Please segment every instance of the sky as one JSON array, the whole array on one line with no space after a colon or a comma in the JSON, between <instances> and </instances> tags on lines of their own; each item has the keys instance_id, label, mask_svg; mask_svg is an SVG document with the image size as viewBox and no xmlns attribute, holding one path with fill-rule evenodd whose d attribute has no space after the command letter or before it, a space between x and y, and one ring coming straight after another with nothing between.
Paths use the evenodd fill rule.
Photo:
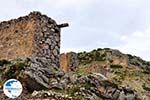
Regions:
<instances>
[{"instance_id":1,"label":"sky","mask_svg":"<svg viewBox=\"0 0 150 100\"><path fill-rule=\"evenodd\" d=\"M145 60L150 61L150 5L149 7L150 1L148 0L0 0L0 21L6 21L13 18L18 18L19 16L23 16L28 14L33 11L39 11L43 14L45 14L50 17L56 20L57 23L60 24L65 22L69 23L70 26L61 30L61 52L66 52L73 51L77 52L82 51L89 51L98 48L110 48L117 49L124 53L135 55L141 57Z\"/></svg>"}]
</instances>

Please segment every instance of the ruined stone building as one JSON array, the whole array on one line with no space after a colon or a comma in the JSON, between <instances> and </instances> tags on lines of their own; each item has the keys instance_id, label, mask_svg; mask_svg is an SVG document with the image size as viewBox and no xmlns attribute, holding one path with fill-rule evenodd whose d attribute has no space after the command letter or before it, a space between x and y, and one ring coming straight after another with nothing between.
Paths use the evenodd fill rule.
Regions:
<instances>
[{"instance_id":1,"label":"ruined stone building","mask_svg":"<svg viewBox=\"0 0 150 100\"><path fill-rule=\"evenodd\" d=\"M43 57L49 60L51 63L56 65L59 66L59 62L60 44L60 28L63 27L67 26L67 24L65 24L57 25L55 21L52 19L38 12L33 12L28 15L20 18L2 22L0 24L0 59L13 59L25 57Z\"/></svg>"}]
</instances>

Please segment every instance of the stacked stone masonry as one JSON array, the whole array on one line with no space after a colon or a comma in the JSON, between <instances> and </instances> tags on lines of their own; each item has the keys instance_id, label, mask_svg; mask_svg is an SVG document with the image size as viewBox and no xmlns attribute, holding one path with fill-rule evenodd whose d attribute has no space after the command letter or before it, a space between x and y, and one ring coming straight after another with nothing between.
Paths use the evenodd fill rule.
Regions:
<instances>
[{"instance_id":1,"label":"stacked stone masonry","mask_svg":"<svg viewBox=\"0 0 150 100\"><path fill-rule=\"evenodd\" d=\"M60 29L61 27L65 27L68 25L66 24L57 25L57 23L52 19L38 12L33 12L29 14L29 15L8 21L1 22L0 25L0 59L12 59L28 57L43 57L47 59L52 63L50 64L54 64L57 66L59 66L59 62L60 44Z\"/></svg>"},{"instance_id":2,"label":"stacked stone masonry","mask_svg":"<svg viewBox=\"0 0 150 100\"><path fill-rule=\"evenodd\" d=\"M65 72L73 71L78 67L79 63L77 56L77 53L73 52L69 52L69 53L64 54L66 53L64 53L60 55L60 68Z\"/></svg>"}]
</instances>

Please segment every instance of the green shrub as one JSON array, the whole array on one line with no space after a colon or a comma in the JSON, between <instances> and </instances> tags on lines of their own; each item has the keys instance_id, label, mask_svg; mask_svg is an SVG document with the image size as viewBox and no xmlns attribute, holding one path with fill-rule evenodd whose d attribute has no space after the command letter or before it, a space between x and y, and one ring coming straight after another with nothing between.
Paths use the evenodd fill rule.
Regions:
<instances>
[{"instance_id":1,"label":"green shrub","mask_svg":"<svg viewBox=\"0 0 150 100\"><path fill-rule=\"evenodd\" d=\"M150 85L148 85L144 83L142 86L144 90L149 91L150 91Z\"/></svg>"},{"instance_id":2,"label":"green shrub","mask_svg":"<svg viewBox=\"0 0 150 100\"><path fill-rule=\"evenodd\" d=\"M3 66L5 64L10 64L10 61L3 59L4 60L0 60L0 66Z\"/></svg>"},{"instance_id":3,"label":"green shrub","mask_svg":"<svg viewBox=\"0 0 150 100\"><path fill-rule=\"evenodd\" d=\"M107 80L104 80L103 83L105 84L102 84L106 87L110 86L114 88L118 88L117 84L114 83Z\"/></svg>"},{"instance_id":4,"label":"green shrub","mask_svg":"<svg viewBox=\"0 0 150 100\"><path fill-rule=\"evenodd\" d=\"M24 68L28 66L28 62L18 59L17 60L11 61L11 62L8 66L7 65L8 69L4 74L3 72L2 77L5 79L13 78L17 78L16 77L19 73L20 71L24 69Z\"/></svg>"},{"instance_id":5,"label":"green shrub","mask_svg":"<svg viewBox=\"0 0 150 100\"><path fill-rule=\"evenodd\" d=\"M69 94L69 96L74 96L75 93L80 91L80 86L76 85L73 85L73 87L67 90Z\"/></svg>"},{"instance_id":6,"label":"green shrub","mask_svg":"<svg viewBox=\"0 0 150 100\"><path fill-rule=\"evenodd\" d=\"M148 67L146 67L143 71L144 74L150 74L150 68Z\"/></svg>"},{"instance_id":7,"label":"green shrub","mask_svg":"<svg viewBox=\"0 0 150 100\"><path fill-rule=\"evenodd\" d=\"M78 59L80 64L87 64L92 62L93 61L105 61L105 58L106 54L101 54L98 50L94 50L90 52L82 52L78 53Z\"/></svg>"},{"instance_id":8,"label":"green shrub","mask_svg":"<svg viewBox=\"0 0 150 100\"><path fill-rule=\"evenodd\" d=\"M97 51L100 51L104 49L98 48Z\"/></svg>"},{"instance_id":9,"label":"green shrub","mask_svg":"<svg viewBox=\"0 0 150 100\"><path fill-rule=\"evenodd\" d=\"M104 50L110 50L110 48L104 48Z\"/></svg>"},{"instance_id":10,"label":"green shrub","mask_svg":"<svg viewBox=\"0 0 150 100\"><path fill-rule=\"evenodd\" d=\"M114 64L113 64L109 66L111 67L109 68L115 68L113 69L118 68L123 68L122 65Z\"/></svg>"},{"instance_id":11,"label":"green shrub","mask_svg":"<svg viewBox=\"0 0 150 100\"><path fill-rule=\"evenodd\" d=\"M130 58L128 59L133 59L134 57L132 55L128 54L126 55Z\"/></svg>"},{"instance_id":12,"label":"green shrub","mask_svg":"<svg viewBox=\"0 0 150 100\"><path fill-rule=\"evenodd\" d=\"M150 71L146 70L143 70L143 73L146 74L150 74Z\"/></svg>"}]
</instances>

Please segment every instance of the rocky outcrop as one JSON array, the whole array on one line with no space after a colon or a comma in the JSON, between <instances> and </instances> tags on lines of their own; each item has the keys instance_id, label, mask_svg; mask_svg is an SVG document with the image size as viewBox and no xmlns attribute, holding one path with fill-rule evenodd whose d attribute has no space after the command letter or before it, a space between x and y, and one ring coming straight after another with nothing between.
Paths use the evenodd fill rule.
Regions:
<instances>
[{"instance_id":1,"label":"rocky outcrop","mask_svg":"<svg viewBox=\"0 0 150 100\"><path fill-rule=\"evenodd\" d=\"M100 49L94 50L90 52L82 52L78 53L78 57L80 65L79 66L76 71L76 73L84 74L92 73L94 72L103 74L106 77L114 83L118 85L119 86L128 87L128 86L137 91L137 94L143 97L143 99L146 95L146 98L150 97L150 91L149 93L150 85L150 79L149 81L150 73L150 66L149 64L150 62L142 60L140 57L133 56L128 54L124 54L117 50L106 48L102 49Z\"/></svg>"},{"instance_id":2,"label":"rocky outcrop","mask_svg":"<svg viewBox=\"0 0 150 100\"><path fill-rule=\"evenodd\" d=\"M23 93L24 93L25 90L26 92L27 90L28 94L33 92L35 90L42 90L55 88L58 89L64 89L66 86L70 81L69 77L62 71L56 66L51 66L51 64L45 59L34 58L30 59L28 58L26 59L18 59L10 61L4 61L0 61L0 63L2 62L2 64L0 66L0 79L1 79L0 83L2 83L9 79L17 79L22 83L24 90ZM21 94L24 95L26 95L25 94ZM0 86L1 88L1 84Z\"/></svg>"},{"instance_id":3,"label":"rocky outcrop","mask_svg":"<svg viewBox=\"0 0 150 100\"><path fill-rule=\"evenodd\" d=\"M124 54L122 53L118 50L107 48L103 48L105 49L98 48L100 49L96 49L90 52L80 52L78 53L78 57L80 64L84 64L91 63L93 61L104 61L108 64L106 65L111 64L120 65L126 67L133 66L131 67L144 68L150 68L150 62L142 60L140 57L134 56L128 54Z\"/></svg>"},{"instance_id":4,"label":"rocky outcrop","mask_svg":"<svg viewBox=\"0 0 150 100\"><path fill-rule=\"evenodd\" d=\"M132 88L128 87L120 87L116 84L112 82L106 77L103 74L99 73L93 73L85 75L84 73L83 75L76 73L70 73L66 74L60 70L56 67L51 67L47 61L43 58L42 60L38 58L28 59L19 59L11 61L1 61L1 65L0 69L1 73L1 77L0 77L2 80L6 80L9 78L15 78L21 81L22 85L23 83L24 90L20 97L16 99L20 100L33 99L33 100L40 99L45 99L66 100L98 100L113 100L111 99L120 100L140 100L140 96L139 98L137 94ZM5 100L9 100L5 95L0 92L2 100L5 98ZM46 67L49 66L48 68Z\"/></svg>"},{"instance_id":5,"label":"rocky outcrop","mask_svg":"<svg viewBox=\"0 0 150 100\"><path fill-rule=\"evenodd\" d=\"M64 54L66 53L64 53L60 55L60 65L61 69L65 72L73 71L74 70L78 67L79 63L77 56L77 53L73 52L69 52L69 53Z\"/></svg>"},{"instance_id":6,"label":"rocky outcrop","mask_svg":"<svg viewBox=\"0 0 150 100\"><path fill-rule=\"evenodd\" d=\"M44 99L64 100L140 100L140 99L136 94L136 92L129 88L118 88L117 85L110 82L102 75L97 73L93 73L86 76L81 76L78 78L73 78L74 82L67 85L67 86L63 92L60 92L63 90L56 90L50 91L52 90L46 91L34 91L32 94L32 98L37 99L39 98Z\"/></svg>"}]
</instances>

